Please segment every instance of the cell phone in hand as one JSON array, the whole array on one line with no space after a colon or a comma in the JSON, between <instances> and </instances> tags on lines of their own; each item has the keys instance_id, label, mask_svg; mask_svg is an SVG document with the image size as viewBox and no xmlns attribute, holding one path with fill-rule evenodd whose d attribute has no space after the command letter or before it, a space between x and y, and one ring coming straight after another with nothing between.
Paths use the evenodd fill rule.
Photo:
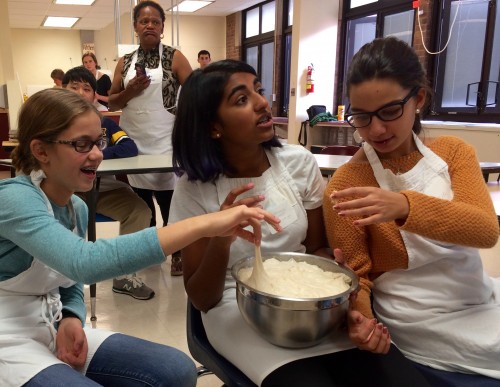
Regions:
<instances>
[{"instance_id":1,"label":"cell phone in hand","mask_svg":"<svg viewBox=\"0 0 500 387\"><path fill-rule=\"evenodd\" d=\"M145 66L143 63L136 62L135 64L136 76L138 77L142 75L146 75L146 71Z\"/></svg>"}]
</instances>

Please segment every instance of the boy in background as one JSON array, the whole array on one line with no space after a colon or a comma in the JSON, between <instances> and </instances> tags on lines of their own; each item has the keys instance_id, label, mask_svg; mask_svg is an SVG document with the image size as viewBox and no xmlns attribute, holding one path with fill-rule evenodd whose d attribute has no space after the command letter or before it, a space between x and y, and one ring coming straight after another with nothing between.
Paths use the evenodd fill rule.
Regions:
<instances>
[{"instance_id":1,"label":"boy in background","mask_svg":"<svg viewBox=\"0 0 500 387\"><path fill-rule=\"evenodd\" d=\"M96 211L101 214L120 222L120 235L132 233L150 227L151 211L145 202L124 182L118 180L113 176L103 176L100 183ZM104 117L101 124L108 141L108 145L103 151L104 159L132 157L138 155L138 150L134 141L126 134L124 130L108 117ZM68 70L64 76L62 83L63 87L76 93L91 103L95 101L96 80L92 73L82 66ZM142 280L134 273L126 276L114 278L112 290L117 293L128 295L140 300L147 300L153 298L156 292L144 284ZM78 194L82 199L87 200L87 193Z\"/></svg>"},{"instance_id":2,"label":"boy in background","mask_svg":"<svg viewBox=\"0 0 500 387\"><path fill-rule=\"evenodd\" d=\"M205 68L209 63L210 65L211 59L210 52L206 50L200 50L198 54L198 58L197 60L199 64L201 69Z\"/></svg>"},{"instance_id":3,"label":"boy in background","mask_svg":"<svg viewBox=\"0 0 500 387\"><path fill-rule=\"evenodd\" d=\"M51 73L51 75L50 75L53 80L55 89L56 88L61 88L62 86L62 82L65 74L63 70L61 69L54 69Z\"/></svg>"}]
</instances>

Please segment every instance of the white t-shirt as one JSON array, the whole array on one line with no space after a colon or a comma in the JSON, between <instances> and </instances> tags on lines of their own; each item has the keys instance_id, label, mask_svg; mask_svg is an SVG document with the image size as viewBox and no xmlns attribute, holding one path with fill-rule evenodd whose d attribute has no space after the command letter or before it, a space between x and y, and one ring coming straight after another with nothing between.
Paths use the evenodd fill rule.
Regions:
<instances>
[{"instance_id":1,"label":"white t-shirt","mask_svg":"<svg viewBox=\"0 0 500 387\"><path fill-rule=\"evenodd\" d=\"M263 254L275 251L305 252L305 247L302 243L306 236L308 224L306 210L316 209L322 205L325 183L315 159L312 154L301 146L285 144L282 148L274 148L266 152L271 166L263 175L257 178L229 178L222 176L214 183L210 182L188 181L186 175L181 177L174 191L168 222L173 223L194 216L218 211L227 194L233 188L252 181L256 186L246 196L264 194L267 198L261 203L263 207L280 218L283 231L277 234L271 227L263 225L261 247ZM298 359L331 353L353 347L347 337L337 337L334 344L327 340L314 347L302 349L285 349L270 344L253 331L241 316L236 301L235 283L230 274L229 268L240 259L254 255L254 246L248 242L239 238L232 243L223 297L219 304L207 313L202 313L203 322L209 340L214 348L241 370L259 386L268 374L282 365Z\"/></svg>"}]
</instances>

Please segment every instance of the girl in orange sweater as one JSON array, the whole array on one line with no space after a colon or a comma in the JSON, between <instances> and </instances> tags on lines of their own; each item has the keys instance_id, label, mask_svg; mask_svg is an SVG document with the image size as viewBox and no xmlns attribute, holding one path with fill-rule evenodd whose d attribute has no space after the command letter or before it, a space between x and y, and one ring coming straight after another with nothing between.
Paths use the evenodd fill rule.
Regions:
<instances>
[{"instance_id":1,"label":"girl in orange sweater","mask_svg":"<svg viewBox=\"0 0 500 387\"><path fill-rule=\"evenodd\" d=\"M500 280L490 278L484 273L478 249L495 246L499 235L498 221L473 148L458 138L441 136L425 146L418 136L421 130L419 114L425 104L427 94L425 73L414 50L396 38L383 38L365 45L353 58L347 81L350 104L346 119L364 140L364 145L349 163L338 169L325 191L325 219L330 244L337 258L344 258L361 278L361 289L349 312L349 336L359 348L378 353L386 353L392 341L436 385L460 385L480 382L498 386L500 375Z\"/></svg>"}]
</instances>

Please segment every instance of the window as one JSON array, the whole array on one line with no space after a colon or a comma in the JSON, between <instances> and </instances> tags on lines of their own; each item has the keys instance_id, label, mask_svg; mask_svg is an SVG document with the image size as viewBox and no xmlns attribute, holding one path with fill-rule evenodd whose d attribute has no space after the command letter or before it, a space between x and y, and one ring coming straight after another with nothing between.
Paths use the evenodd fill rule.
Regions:
<instances>
[{"instance_id":1,"label":"window","mask_svg":"<svg viewBox=\"0 0 500 387\"><path fill-rule=\"evenodd\" d=\"M271 107L273 102L274 70L274 52L275 48L274 39L274 35L276 15L276 3L274 0L268 2L262 3L253 8L246 10L243 17L245 25L244 28L245 33L243 43L243 50L244 60L249 64L255 68L260 78L270 105Z\"/></svg>"},{"instance_id":2,"label":"window","mask_svg":"<svg viewBox=\"0 0 500 387\"><path fill-rule=\"evenodd\" d=\"M415 12L412 8L412 1L400 0L344 0L343 35L343 45L340 52L344 52L344 56L341 60L341 68L340 77L337 90L337 100L340 105L346 105L348 104L344 83L347 77L347 71L354 55L363 45L378 37L394 36L412 45L413 40L413 36Z\"/></svg>"},{"instance_id":3,"label":"window","mask_svg":"<svg viewBox=\"0 0 500 387\"><path fill-rule=\"evenodd\" d=\"M441 119L449 119L461 121L481 122L497 122L500 112L499 90L500 66L500 28L496 25L500 20L500 6L491 6L493 2L486 0L445 0L437 16L438 22L438 40L436 46L436 52L444 47L449 39L448 45L444 51L435 57L435 78L434 87L435 95L432 108L433 114Z\"/></svg>"},{"instance_id":4,"label":"window","mask_svg":"<svg viewBox=\"0 0 500 387\"><path fill-rule=\"evenodd\" d=\"M285 7L287 17L285 18L285 24L283 30L283 40L282 67L280 72L282 75L280 93L278 99L279 103L278 108L278 116L288 116L290 96L290 76L291 62L292 40L293 12L293 0L289 0L287 5Z\"/></svg>"},{"instance_id":5,"label":"window","mask_svg":"<svg viewBox=\"0 0 500 387\"><path fill-rule=\"evenodd\" d=\"M259 8L255 8L246 12L246 31L245 38L249 38L258 35L260 32L260 10Z\"/></svg>"},{"instance_id":6,"label":"window","mask_svg":"<svg viewBox=\"0 0 500 387\"><path fill-rule=\"evenodd\" d=\"M354 8L365 5L371 3L377 2L379 0L351 0L350 4L350 8Z\"/></svg>"}]
</instances>

